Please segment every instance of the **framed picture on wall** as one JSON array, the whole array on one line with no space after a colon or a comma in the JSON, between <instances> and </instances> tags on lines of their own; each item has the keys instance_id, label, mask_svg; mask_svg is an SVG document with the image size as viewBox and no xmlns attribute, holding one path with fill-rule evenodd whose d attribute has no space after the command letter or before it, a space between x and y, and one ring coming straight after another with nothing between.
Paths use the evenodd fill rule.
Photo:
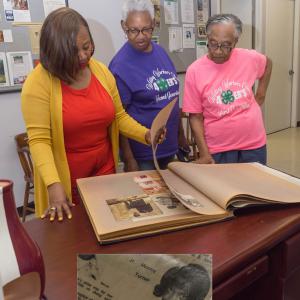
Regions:
<instances>
[{"instance_id":1,"label":"framed picture on wall","mask_svg":"<svg viewBox=\"0 0 300 300\"><path fill-rule=\"evenodd\" d=\"M33 68L32 58L31 53L30 51L23 51L19 52L8 52L6 53L7 57L8 68L9 72L10 82L12 86L18 85L22 85L27 77L29 73Z\"/></svg>"},{"instance_id":2,"label":"framed picture on wall","mask_svg":"<svg viewBox=\"0 0 300 300\"><path fill-rule=\"evenodd\" d=\"M5 87L10 85L9 80L9 76L7 67L7 63L6 56L4 52L0 52L0 87Z\"/></svg>"}]
</instances>

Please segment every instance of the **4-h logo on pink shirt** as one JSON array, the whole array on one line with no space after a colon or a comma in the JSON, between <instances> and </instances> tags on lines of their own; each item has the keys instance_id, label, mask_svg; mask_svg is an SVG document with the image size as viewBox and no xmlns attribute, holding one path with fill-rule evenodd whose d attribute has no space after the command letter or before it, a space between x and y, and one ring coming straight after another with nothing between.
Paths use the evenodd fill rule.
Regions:
<instances>
[{"instance_id":1,"label":"4-h logo on pink shirt","mask_svg":"<svg viewBox=\"0 0 300 300\"><path fill-rule=\"evenodd\" d=\"M232 103L233 101L234 103L235 97L233 96L233 92L230 90L226 90L228 91L223 91L221 95L222 99L222 102L227 105L228 104Z\"/></svg>"}]
</instances>

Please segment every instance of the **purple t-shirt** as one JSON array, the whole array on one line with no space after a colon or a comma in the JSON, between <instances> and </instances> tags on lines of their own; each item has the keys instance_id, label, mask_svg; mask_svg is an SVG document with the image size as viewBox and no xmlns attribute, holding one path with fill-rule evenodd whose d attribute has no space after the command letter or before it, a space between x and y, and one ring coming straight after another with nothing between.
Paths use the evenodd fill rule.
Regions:
<instances>
[{"instance_id":1,"label":"purple t-shirt","mask_svg":"<svg viewBox=\"0 0 300 300\"><path fill-rule=\"evenodd\" d=\"M153 120L159 111L164 107L173 99L179 96L179 83L174 65L163 48L152 42L152 52L146 52L138 51L127 42L123 46L114 57L110 63L109 68L115 77L122 102L128 112L133 118L146 127L150 128ZM166 139L163 144L159 145L157 151L157 157L161 158L173 155L177 152L178 148L179 106L178 101L172 112L167 124L167 132ZM142 144L129 139L130 145L135 159L140 160L152 160L152 152L151 147Z\"/></svg>"}]
</instances>

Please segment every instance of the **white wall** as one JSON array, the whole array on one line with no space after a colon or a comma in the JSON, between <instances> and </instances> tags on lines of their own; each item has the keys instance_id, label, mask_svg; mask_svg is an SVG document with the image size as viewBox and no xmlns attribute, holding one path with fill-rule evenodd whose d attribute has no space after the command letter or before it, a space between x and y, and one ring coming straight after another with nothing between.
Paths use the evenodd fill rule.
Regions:
<instances>
[{"instance_id":1,"label":"white wall","mask_svg":"<svg viewBox=\"0 0 300 300\"><path fill-rule=\"evenodd\" d=\"M20 93L7 93L5 94L0 94L0 164L0 178L9 179L14 181L14 190L17 206L21 206L23 202L24 187L25 185L23 177L23 172L17 154L14 140L14 136L20 133L25 131L25 127L23 121L20 105Z\"/></svg>"},{"instance_id":2,"label":"white wall","mask_svg":"<svg viewBox=\"0 0 300 300\"><path fill-rule=\"evenodd\" d=\"M102 0L98 1L92 0L69 0L69 6L79 12L88 22L95 44L95 52L94 57L108 65L111 59L125 41L125 36L121 28L120 22L121 20L121 9L123 0Z\"/></svg>"}]
</instances>

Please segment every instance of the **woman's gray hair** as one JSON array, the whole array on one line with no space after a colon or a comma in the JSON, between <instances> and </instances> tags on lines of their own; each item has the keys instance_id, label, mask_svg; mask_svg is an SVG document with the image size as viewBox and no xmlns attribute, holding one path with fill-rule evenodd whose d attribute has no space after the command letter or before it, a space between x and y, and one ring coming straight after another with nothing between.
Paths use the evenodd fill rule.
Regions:
<instances>
[{"instance_id":1,"label":"woman's gray hair","mask_svg":"<svg viewBox=\"0 0 300 300\"><path fill-rule=\"evenodd\" d=\"M129 13L133 11L142 12L146 11L150 13L151 19L154 19L154 7L151 1L152 0L125 0L123 4L122 11L122 20L125 21L126 21L127 18Z\"/></svg>"},{"instance_id":2,"label":"woman's gray hair","mask_svg":"<svg viewBox=\"0 0 300 300\"><path fill-rule=\"evenodd\" d=\"M208 36L211 32L211 27L216 24L233 24L235 28L235 37L238 38L239 38L242 33L242 27L243 25L240 19L236 16L232 14L218 14L211 16L208 20L206 24L206 33Z\"/></svg>"}]
</instances>

